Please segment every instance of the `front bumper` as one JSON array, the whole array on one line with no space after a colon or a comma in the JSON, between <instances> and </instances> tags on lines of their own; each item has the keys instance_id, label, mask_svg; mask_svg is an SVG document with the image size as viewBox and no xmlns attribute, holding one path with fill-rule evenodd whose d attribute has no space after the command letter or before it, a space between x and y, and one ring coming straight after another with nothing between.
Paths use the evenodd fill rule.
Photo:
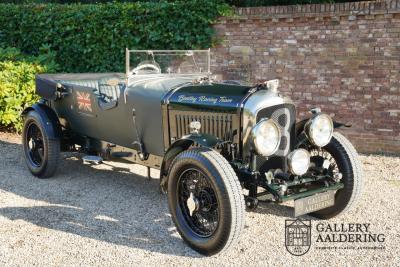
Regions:
<instances>
[{"instance_id":1,"label":"front bumper","mask_svg":"<svg viewBox=\"0 0 400 267\"><path fill-rule=\"evenodd\" d=\"M324 187L323 187L312 189L298 193L287 195L274 194L275 198L276 196L276 201L281 202L289 201L290 200L294 200L314 195L316 194L325 192L330 191L335 191L343 188L345 184L339 183L335 183L335 184ZM268 188L271 190L270 193L275 192L277 192L273 185L268 185Z\"/></svg>"},{"instance_id":2,"label":"front bumper","mask_svg":"<svg viewBox=\"0 0 400 267\"><path fill-rule=\"evenodd\" d=\"M272 200L280 203L288 201L302 198L329 191L335 191L343 188L344 184L340 182L334 182L330 176L326 175L322 175L312 176L307 174L297 178L298 179L292 179L282 180L283 182L278 184L276 183L268 183L268 180L257 171L251 171L244 169L236 169L239 177L245 188L249 189L249 196L256 198L260 198L267 195L270 195ZM257 187L265 188L265 192L258 192Z\"/></svg>"}]
</instances>

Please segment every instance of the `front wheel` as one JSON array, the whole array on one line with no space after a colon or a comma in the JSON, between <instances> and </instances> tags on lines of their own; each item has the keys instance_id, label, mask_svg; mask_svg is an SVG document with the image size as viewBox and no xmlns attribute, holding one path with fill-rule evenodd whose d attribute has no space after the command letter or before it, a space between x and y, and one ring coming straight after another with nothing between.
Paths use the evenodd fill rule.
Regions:
<instances>
[{"instance_id":1,"label":"front wheel","mask_svg":"<svg viewBox=\"0 0 400 267\"><path fill-rule=\"evenodd\" d=\"M344 187L336 192L335 197L335 205L318 211L311 214L313 216L323 219L328 219L337 216L346 212L352 208L358 200L361 194L364 179L360 160L359 159L358 154L350 141L341 134L337 132L335 132L329 144L324 147L319 149L315 149L311 151L311 163L319 167L323 167L325 161L330 163L326 171L332 175L337 172L341 174L340 182L344 184Z\"/></svg>"},{"instance_id":2,"label":"front wheel","mask_svg":"<svg viewBox=\"0 0 400 267\"><path fill-rule=\"evenodd\" d=\"M174 222L180 235L189 246L198 252L205 255L212 255L222 251L236 242L239 237L244 226L245 208L243 195L239 181L234 171L228 162L218 152L205 148L196 148L182 152L175 158L173 163L169 172L168 185L168 199L170 211Z\"/></svg>"}]
</instances>

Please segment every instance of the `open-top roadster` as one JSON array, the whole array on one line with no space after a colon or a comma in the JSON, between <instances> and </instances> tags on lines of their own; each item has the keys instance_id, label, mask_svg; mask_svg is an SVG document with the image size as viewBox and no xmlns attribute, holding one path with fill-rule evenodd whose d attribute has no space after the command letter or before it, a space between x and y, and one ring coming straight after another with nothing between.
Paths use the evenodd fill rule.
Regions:
<instances>
[{"instance_id":1,"label":"open-top roadster","mask_svg":"<svg viewBox=\"0 0 400 267\"><path fill-rule=\"evenodd\" d=\"M170 211L174 222L183 239L196 251L209 255L217 253L235 243L244 227L245 207L256 208L260 199L280 203L294 199L295 216L310 213L317 218L330 218L346 211L354 204L361 191L363 177L357 153L349 141L334 129L345 125L334 121L316 108L312 110L309 119L296 121L296 108L292 101L279 93L277 79L255 85L246 85L236 81L213 81L210 71L210 50L182 51L164 50L126 51L126 73L78 74L66 74L38 75L36 81L36 91L42 98L38 103L24 110L23 147L27 165L31 172L40 179L50 177L55 173L61 151L79 151L86 154L82 159L99 163L103 160L122 159L160 170L160 189L167 193Z\"/></svg>"}]
</instances>

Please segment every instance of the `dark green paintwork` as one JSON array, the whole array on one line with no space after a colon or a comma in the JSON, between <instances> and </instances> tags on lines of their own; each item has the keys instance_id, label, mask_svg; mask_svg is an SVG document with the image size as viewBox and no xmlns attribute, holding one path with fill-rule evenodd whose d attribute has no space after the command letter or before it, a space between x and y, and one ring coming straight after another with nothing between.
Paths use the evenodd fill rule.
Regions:
<instances>
[{"instance_id":1,"label":"dark green paintwork","mask_svg":"<svg viewBox=\"0 0 400 267\"><path fill-rule=\"evenodd\" d=\"M167 131L169 126L163 118L161 105L167 101L169 109L198 110L204 110L220 112L236 112L250 87L230 84L212 83L213 82L195 83L203 77L196 75L177 76L163 75L155 75L132 77L129 86L122 86L117 89L119 97L111 108L104 109L99 92L96 86L100 81L105 82L110 78L120 78L124 75L116 73L108 74L64 74L42 75L38 78L43 78L44 82L52 82L54 86L40 91L45 98L47 90L53 91L57 82L68 84L69 91L62 99L52 100L52 107L57 113L59 117L64 119L75 134L116 144L124 147L133 148L136 141L142 141L147 152L159 156L163 156L165 151L164 131ZM89 95L90 111L86 110L82 111L77 103L77 93ZM191 102L187 99L197 99ZM135 135L137 129L139 136Z\"/></svg>"},{"instance_id":2,"label":"dark green paintwork","mask_svg":"<svg viewBox=\"0 0 400 267\"><path fill-rule=\"evenodd\" d=\"M26 116L30 111L34 111L37 112L41 120L42 128L43 126L45 130L47 135L50 140L54 140L60 138L62 135L61 128L59 127L58 120L57 116L52 109L42 103L39 102L29 107L25 108L21 115Z\"/></svg>"},{"instance_id":3,"label":"dark green paintwork","mask_svg":"<svg viewBox=\"0 0 400 267\"><path fill-rule=\"evenodd\" d=\"M184 136L180 139L187 140L189 140L204 147L207 147L212 148L219 144L221 141L216 137L212 135L206 134L191 134L189 135Z\"/></svg>"},{"instance_id":4,"label":"dark green paintwork","mask_svg":"<svg viewBox=\"0 0 400 267\"><path fill-rule=\"evenodd\" d=\"M207 109L230 112L236 111L240 106L240 104L248 92L250 88L249 86L215 83L208 83L206 84L197 84L185 86L179 89L172 94L169 99L169 104L171 108L178 109L192 110Z\"/></svg>"},{"instance_id":5,"label":"dark green paintwork","mask_svg":"<svg viewBox=\"0 0 400 267\"><path fill-rule=\"evenodd\" d=\"M201 83L194 82L200 77L195 76L173 77L163 75L133 80L129 87L123 86L119 87L119 96L114 106L108 109L102 108L101 99L98 88L79 85L68 86L64 96L60 99L51 96L56 92L55 85L57 80L68 80L86 81L92 83L108 77L122 77L122 74L87 74L65 75L60 74L43 77L53 82L53 87L43 88L41 95L51 101L50 107L42 105L36 105L26 110L37 109L44 121L49 121L47 132L54 138L59 136L51 123L52 115L62 118L71 129L74 134L84 137L110 142L125 147L134 148L134 141L142 141L147 152L152 155L164 157L161 168L161 184L165 186L167 172L171 163L177 154L188 148L194 143L204 147L213 148L223 142L216 137L208 134L189 134L174 142L165 153L164 140L164 132L170 127L164 117L161 105L167 104L169 109L177 109L187 111L204 111L237 113L242 103L252 87L239 85L207 82ZM328 187L322 187L287 196L279 196L280 186L276 184L264 185L268 192L273 193L281 202L304 197L331 190L337 190L343 188L343 183L337 183ZM81 111L77 102L77 93L87 94L90 105L90 111ZM241 176L253 180L254 173L250 172L241 162L230 162L240 170L245 169ZM302 182L312 182L320 179L311 178L304 178ZM289 184L290 187L298 184ZM52 110L56 111L57 115Z\"/></svg>"}]
</instances>

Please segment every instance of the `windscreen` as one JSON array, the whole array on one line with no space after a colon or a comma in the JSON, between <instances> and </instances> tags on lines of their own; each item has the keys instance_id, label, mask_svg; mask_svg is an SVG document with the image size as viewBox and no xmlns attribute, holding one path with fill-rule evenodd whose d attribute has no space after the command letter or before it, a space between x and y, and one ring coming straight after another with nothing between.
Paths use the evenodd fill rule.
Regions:
<instances>
[{"instance_id":1,"label":"windscreen","mask_svg":"<svg viewBox=\"0 0 400 267\"><path fill-rule=\"evenodd\" d=\"M126 67L128 76L139 75L162 74L202 74L206 75L210 73L210 50L126 50Z\"/></svg>"}]
</instances>

